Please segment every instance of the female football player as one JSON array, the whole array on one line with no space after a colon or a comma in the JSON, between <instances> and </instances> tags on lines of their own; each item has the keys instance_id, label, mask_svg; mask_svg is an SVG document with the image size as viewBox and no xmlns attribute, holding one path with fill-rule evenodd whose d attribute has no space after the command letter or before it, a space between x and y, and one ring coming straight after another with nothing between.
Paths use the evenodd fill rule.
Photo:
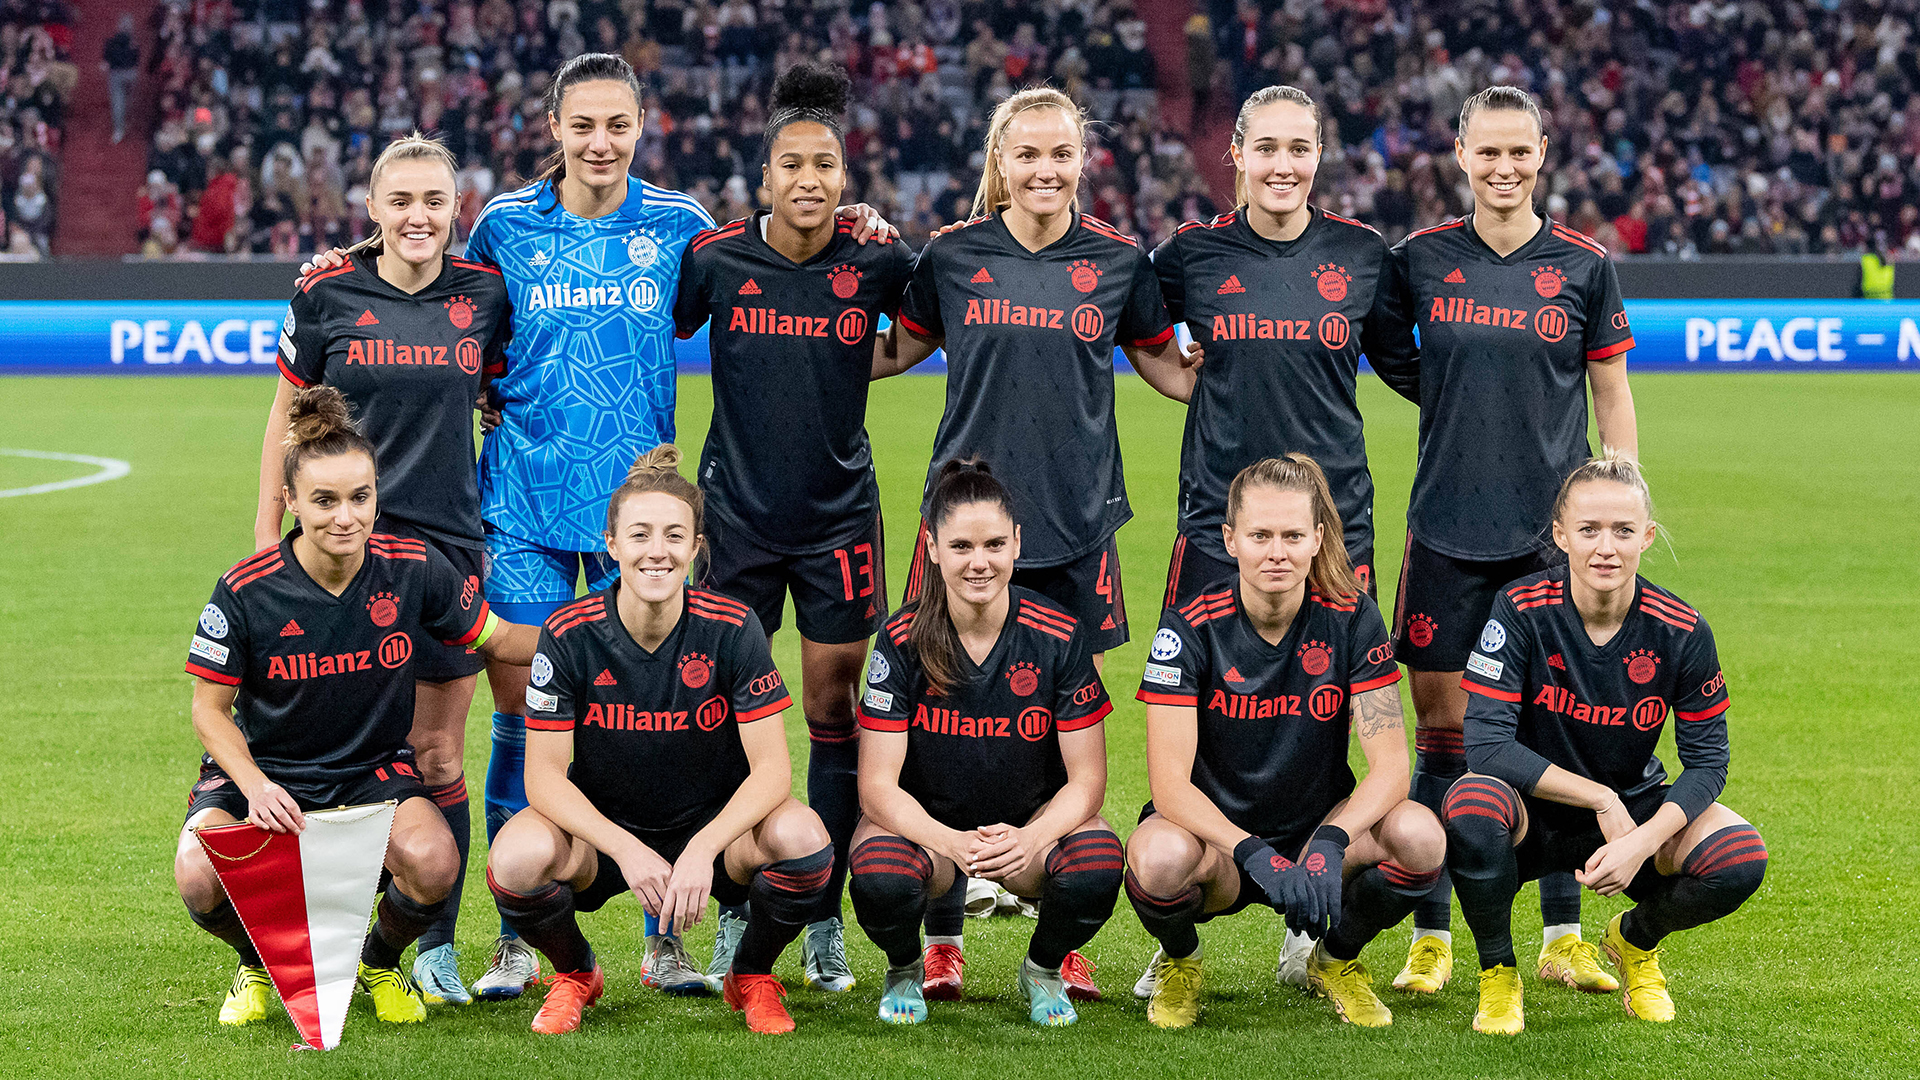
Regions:
<instances>
[{"instance_id":1,"label":"female football player","mask_svg":"<svg viewBox=\"0 0 1920 1080\"><path fill-rule=\"evenodd\" d=\"M1524 90L1494 86L1470 98L1461 108L1455 152L1475 197L1468 216L1411 234L1392 250L1400 289L1394 307L1419 329L1421 415L1418 465L1408 513L1408 541L1396 603L1395 652L1409 668L1417 720L1414 798L1439 813L1446 788L1465 770L1459 735L1467 700L1459 679L1497 590L1560 559L1547 543L1550 507L1561 481L1589 457L1587 390L1603 444L1637 454L1636 420L1624 362L1633 341L1613 265L1598 243L1534 212L1533 195L1547 146L1538 108ZM1578 886L1568 875L1542 877L1543 942L1538 967L1541 977L1593 993L1616 989L1592 945L1580 939ZM1453 970L1445 880L1415 912L1413 944L1396 988L1432 993L1444 985Z\"/></svg>"},{"instance_id":2,"label":"female football player","mask_svg":"<svg viewBox=\"0 0 1920 1080\"><path fill-rule=\"evenodd\" d=\"M1182 607L1205 586L1237 572L1221 541L1227 488L1240 470L1256 461L1294 451L1309 454L1324 469L1346 530L1343 539L1354 575L1373 594L1372 485L1355 385L1360 354L1395 392L1418 402L1418 355L1409 323L1395 318L1391 300L1398 292L1384 240L1368 226L1321 210L1309 202L1322 150L1320 109L1305 92L1290 86L1268 86L1248 98L1239 111L1230 150L1236 169L1236 209L1209 222L1189 221L1154 251L1153 261L1171 317L1186 322L1211 363L1199 369L1183 437L1179 523L1164 607Z\"/></svg>"},{"instance_id":3,"label":"female football player","mask_svg":"<svg viewBox=\"0 0 1920 1080\"><path fill-rule=\"evenodd\" d=\"M1510 935L1511 904L1520 884L1551 871L1572 871L1581 884L1607 897L1624 892L1637 906L1611 919L1601 943L1624 983L1628 1014L1658 1023L1676 1015L1658 959L1664 937L1732 914L1761 884L1769 856L1755 827L1719 801L1728 770L1727 691L1711 630L1696 610L1637 574L1642 555L1658 533L1648 486L1633 459L1610 449L1570 473L1551 508L1552 537L1568 564L1521 578L1502 589L1466 663L1465 751L1472 772L1453 785L1445 800L1449 864L1480 958L1480 995L1474 1030L1513 1035L1524 1029L1522 991ZM1671 710L1681 771L1671 782L1654 753Z\"/></svg>"},{"instance_id":4,"label":"female football player","mask_svg":"<svg viewBox=\"0 0 1920 1080\"><path fill-rule=\"evenodd\" d=\"M1096 658L1128 639L1114 533L1130 518L1114 419L1113 351L1117 342L1150 385L1184 401L1195 377L1176 344L1152 265L1135 241L1076 209L1077 187L1084 162L1084 115L1066 94L1044 87L1017 92L997 106L987 129L984 170L970 222L934 238L920 254L894 329L876 343L875 377L903 372L944 346L948 362L947 403L935 437L933 462L977 456L999 471L1028 530L1015 583L1047 595L1082 623ZM917 577L908 583L907 600L916 600L923 584ZM930 468L925 499L930 501L934 475Z\"/></svg>"},{"instance_id":5,"label":"female football player","mask_svg":"<svg viewBox=\"0 0 1920 1080\"><path fill-rule=\"evenodd\" d=\"M615 584L557 611L542 629L529 683L527 786L530 804L502 829L489 855L489 882L508 927L547 956L556 971L532 1029L545 1034L573 1031L604 988L602 971L574 916L631 891L669 936L701 921L710 894L725 904L752 904L724 983L724 998L756 1032L790 1032L794 1028L770 965L799 933L827 884L834 858L827 833L816 814L792 798L783 715L790 702L757 619L748 605L686 585L687 568L704 544L702 495L678 473L679 450L668 444L642 454L606 508L605 547L620 572Z\"/></svg>"},{"instance_id":6,"label":"female football player","mask_svg":"<svg viewBox=\"0 0 1920 1080\"><path fill-rule=\"evenodd\" d=\"M435 546L463 577L484 578L481 509L474 467L473 411L487 372L497 370L509 329L506 288L498 270L447 255L457 206L454 159L442 143L414 134L391 143L374 162L366 204L379 231L350 252L348 262L303 278L294 294L279 346L280 378L266 427L255 533L257 550L277 544L284 515L282 465L289 402L300 388L324 383L340 389L376 450L382 484L380 531ZM459 851L461 870L442 916L420 938L412 971L429 1004L470 1002L458 971L453 934L469 848L470 822L463 769L466 720L483 660L468 649L443 645L432 633L414 626L415 725L410 737L421 779L446 818Z\"/></svg>"},{"instance_id":7,"label":"female football player","mask_svg":"<svg viewBox=\"0 0 1920 1080\"><path fill-rule=\"evenodd\" d=\"M878 1016L896 1024L926 1020L920 928L930 896L941 896L973 876L997 882L1018 897L1045 898L1019 978L1033 1023L1064 1026L1078 1019L1060 972L1066 956L1088 942L1110 916L1120 885L1123 852L1111 827L1099 814L1107 783L1103 718L1112 710L1078 620L1038 593L1011 583L1023 544L1011 494L984 463L949 461L936 472L923 555L934 568L922 597L890 618L876 646L858 716L863 729L859 778L863 816L854 836L851 892L860 925L887 956L888 968Z\"/></svg>"},{"instance_id":8,"label":"female football player","mask_svg":"<svg viewBox=\"0 0 1920 1080\"><path fill-rule=\"evenodd\" d=\"M1407 798L1409 767L1393 652L1379 610L1350 569L1335 503L1324 474L1309 456L1293 453L1248 465L1231 481L1224 503L1223 543L1238 570L1197 591L1189 604L1164 610L1138 696L1147 704L1148 767L1153 798L1127 845L1129 898L1160 948L1154 957L1148 1019L1164 1029L1191 1026L1199 1017L1202 959L1196 924L1262 902L1284 913L1290 927L1320 941L1306 964L1311 988L1330 998L1342 1020L1374 1028L1392 1023L1358 957L1371 938L1402 920L1438 878L1446 841L1434 814ZM1367 776L1357 784L1347 761L1350 728L1368 762Z\"/></svg>"},{"instance_id":9,"label":"female football player","mask_svg":"<svg viewBox=\"0 0 1920 1080\"><path fill-rule=\"evenodd\" d=\"M880 504L865 422L874 326L895 314L914 259L904 243L857 244L852 223L834 218L845 186L845 147L840 125L851 85L841 69L800 63L774 83L762 170L773 208L694 238L683 255L674 321L683 338L708 322L715 407L698 474L706 502L711 551L703 585L749 603L770 635L780 629L787 593L793 596L801 642L804 710L809 730L808 799L834 839L834 874L801 943L806 984L836 993L851 988L840 915L847 846L858 815L853 700L872 634L887 614ZM712 976L725 974L728 954L747 923L738 913L722 908Z\"/></svg>"},{"instance_id":10,"label":"female football player","mask_svg":"<svg viewBox=\"0 0 1920 1080\"><path fill-rule=\"evenodd\" d=\"M458 878L459 852L408 745L416 698L415 639L422 630L449 644L521 664L532 658L537 629L504 622L491 613L476 578L459 570L428 540L382 532L376 481L378 448L355 428L345 396L331 385L292 394L281 461L281 503L298 522L291 534L234 566L217 584L190 645L186 671L196 676L191 717L205 752L176 850L175 877L192 919L240 953L240 967L220 1012L221 1023L239 1025L264 1017L273 987L193 830L244 819L271 832L301 831L304 811L347 804L397 800L385 865L392 875L363 948L359 979L385 1022L413 1022L425 1016L419 990L399 966L402 951L436 920Z\"/></svg>"}]
</instances>

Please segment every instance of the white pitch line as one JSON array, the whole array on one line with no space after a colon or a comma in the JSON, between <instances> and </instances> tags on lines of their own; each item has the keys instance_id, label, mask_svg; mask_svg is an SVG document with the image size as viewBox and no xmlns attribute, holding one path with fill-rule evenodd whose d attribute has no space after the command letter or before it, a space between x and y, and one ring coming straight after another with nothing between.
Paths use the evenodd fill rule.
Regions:
<instances>
[{"instance_id":1,"label":"white pitch line","mask_svg":"<svg viewBox=\"0 0 1920 1080\"><path fill-rule=\"evenodd\" d=\"M46 493L111 481L128 475L131 470L130 464L124 460L85 455L18 449L0 448L0 456L8 456L74 462L99 466L99 471L82 477L19 488L0 490L0 498Z\"/></svg>"}]
</instances>

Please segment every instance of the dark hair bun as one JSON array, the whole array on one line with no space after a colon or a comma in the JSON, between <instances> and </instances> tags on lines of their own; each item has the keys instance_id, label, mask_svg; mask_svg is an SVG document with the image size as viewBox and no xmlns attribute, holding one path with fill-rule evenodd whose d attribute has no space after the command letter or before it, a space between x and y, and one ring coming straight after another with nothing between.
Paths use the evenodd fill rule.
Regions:
<instances>
[{"instance_id":1,"label":"dark hair bun","mask_svg":"<svg viewBox=\"0 0 1920 1080\"><path fill-rule=\"evenodd\" d=\"M993 475L990 465L983 460L975 458L961 459L961 458L950 459L941 466L936 478L936 484L958 475L966 473L977 473L988 476Z\"/></svg>"},{"instance_id":2,"label":"dark hair bun","mask_svg":"<svg viewBox=\"0 0 1920 1080\"><path fill-rule=\"evenodd\" d=\"M846 71L840 67L804 62L795 65L779 76L772 89L770 113L791 109L822 112L837 117L845 113L851 94L851 81Z\"/></svg>"},{"instance_id":3,"label":"dark hair bun","mask_svg":"<svg viewBox=\"0 0 1920 1080\"><path fill-rule=\"evenodd\" d=\"M299 390L294 395L288 409L287 445L298 448L312 445L341 434L358 435L347 401L338 389L329 385L320 385Z\"/></svg>"}]
</instances>

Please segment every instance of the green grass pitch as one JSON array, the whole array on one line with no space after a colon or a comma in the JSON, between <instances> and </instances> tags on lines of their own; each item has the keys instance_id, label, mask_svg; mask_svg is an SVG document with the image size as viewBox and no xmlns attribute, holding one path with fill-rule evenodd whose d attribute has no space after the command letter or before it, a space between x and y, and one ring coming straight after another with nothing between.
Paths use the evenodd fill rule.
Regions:
<instances>
[{"instance_id":1,"label":"green grass pitch","mask_svg":"<svg viewBox=\"0 0 1920 1080\"><path fill-rule=\"evenodd\" d=\"M1652 553L1645 569L1712 620L1733 695L1733 760L1726 800L1763 830L1774 858L1764 889L1735 917L1670 940L1665 957L1681 1019L1664 1028L1629 1020L1615 996L1585 997L1527 979L1528 1032L1513 1041L1473 1035L1474 963L1459 919L1454 983L1434 999L1413 1000L1385 989L1406 948L1406 928L1387 932L1364 956L1397 1021L1380 1033L1338 1025L1328 1005L1273 984L1280 920L1260 910L1205 928L1207 988L1201 1026L1172 1034L1152 1029L1127 991L1152 949L1125 900L1090 949L1109 997L1068 1030L1040 1030L1025 1022L1012 978L1031 923L968 921L968 1002L935 1006L930 1024L898 1031L873 1020L883 960L856 928L848 932L858 988L834 998L800 988L797 949L781 959L799 1034L774 1044L757 1039L718 1001L673 1001L638 985L639 905L621 902L583 922L606 964L610 991L577 1036L538 1039L526 1030L535 1001L434 1011L425 1026L388 1030L356 999L341 1049L326 1055L289 1053L295 1033L284 1015L242 1031L219 1029L213 1016L232 971L232 954L187 922L171 881L170 857L196 755L182 661L191 626L217 575L249 551L260 432L273 385L265 379L0 379L4 446L125 458L133 473L109 484L0 500L0 643L8 684L0 725L0 1072L12 1076L833 1076L1875 1077L1918 1074L1920 835L1910 807L1920 769L1920 444L1920 380L1903 374L1646 375L1635 379L1644 457L1679 559ZM1134 641L1109 657L1110 817L1125 830L1146 794L1142 707L1132 699L1158 605L1170 545L1182 410L1124 377L1118 407L1135 518L1120 534ZM870 421L892 538L888 576L897 602L943 381L905 377L875 386ZM1390 606L1414 451L1415 411L1368 378L1361 387L1377 480L1381 599ZM459 935L466 974L477 976L496 923L475 858ZM77 476L89 467L0 455L0 490ZM689 445L704 434L710 402L705 380L683 379L679 424ZM469 728L468 771L476 805L487 752L484 688ZM1516 904L1516 939L1525 960L1540 928L1534 890ZM1589 939L1624 902L1588 896L1583 918ZM802 779L806 734L797 714L786 725ZM775 642L781 667L798 676L792 632ZM696 956L708 947L710 919L691 936Z\"/></svg>"}]
</instances>

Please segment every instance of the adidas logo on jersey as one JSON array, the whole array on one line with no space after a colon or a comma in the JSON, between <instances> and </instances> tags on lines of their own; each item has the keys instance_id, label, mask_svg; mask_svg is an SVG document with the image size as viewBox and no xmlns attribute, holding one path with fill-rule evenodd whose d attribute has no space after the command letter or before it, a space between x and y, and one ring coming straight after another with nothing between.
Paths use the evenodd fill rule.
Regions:
<instances>
[{"instance_id":1,"label":"adidas logo on jersey","mask_svg":"<svg viewBox=\"0 0 1920 1080\"><path fill-rule=\"evenodd\" d=\"M1112 615L1108 614L1098 629L1105 630L1113 630L1118 627Z\"/></svg>"},{"instance_id":2,"label":"adidas logo on jersey","mask_svg":"<svg viewBox=\"0 0 1920 1080\"><path fill-rule=\"evenodd\" d=\"M361 327L373 325L377 325L379 321L369 309L366 309L356 322L355 325Z\"/></svg>"},{"instance_id":3,"label":"adidas logo on jersey","mask_svg":"<svg viewBox=\"0 0 1920 1080\"><path fill-rule=\"evenodd\" d=\"M604 669L593 681L593 685L598 686L614 686L618 683L611 674L609 669Z\"/></svg>"},{"instance_id":4,"label":"adidas logo on jersey","mask_svg":"<svg viewBox=\"0 0 1920 1080\"><path fill-rule=\"evenodd\" d=\"M1551 655L1548 660L1548 666L1563 671L1567 670L1566 665L1561 654L1556 652Z\"/></svg>"},{"instance_id":5,"label":"adidas logo on jersey","mask_svg":"<svg viewBox=\"0 0 1920 1080\"><path fill-rule=\"evenodd\" d=\"M304 632L295 620L290 619L288 623L280 630L279 637L303 636Z\"/></svg>"},{"instance_id":6,"label":"adidas logo on jersey","mask_svg":"<svg viewBox=\"0 0 1920 1080\"><path fill-rule=\"evenodd\" d=\"M1244 677L1237 671L1237 667L1230 666L1229 670L1224 674L1223 679L1225 682L1238 684L1246 681Z\"/></svg>"},{"instance_id":7,"label":"adidas logo on jersey","mask_svg":"<svg viewBox=\"0 0 1920 1080\"><path fill-rule=\"evenodd\" d=\"M1443 282L1451 284L1464 284L1465 280L1461 269L1456 268L1443 278Z\"/></svg>"},{"instance_id":8,"label":"adidas logo on jersey","mask_svg":"<svg viewBox=\"0 0 1920 1080\"><path fill-rule=\"evenodd\" d=\"M761 295L762 291L755 281L750 278L738 290L738 295Z\"/></svg>"},{"instance_id":9,"label":"adidas logo on jersey","mask_svg":"<svg viewBox=\"0 0 1920 1080\"><path fill-rule=\"evenodd\" d=\"M982 267L970 280L973 284L993 284L995 281L986 268Z\"/></svg>"},{"instance_id":10,"label":"adidas logo on jersey","mask_svg":"<svg viewBox=\"0 0 1920 1080\"><path fill-rule=\"evenodd\" d=\"M1246 292L1245 288L1239 281L1236 275L1231 275L1217 290L1217 295L1241 294Z\"/></svg>"},{"instance_id":11,"label":"adidas logo on jersey","mask_svg":"<svg viewBox=\"0 0 1920 1080\"><path fill-rule=\"evenodd\" d=\"M552 258L544 251L537 251L528 259L528 266L536 268L541 268L550 264Z\"/></svg>"}]
</instances>

